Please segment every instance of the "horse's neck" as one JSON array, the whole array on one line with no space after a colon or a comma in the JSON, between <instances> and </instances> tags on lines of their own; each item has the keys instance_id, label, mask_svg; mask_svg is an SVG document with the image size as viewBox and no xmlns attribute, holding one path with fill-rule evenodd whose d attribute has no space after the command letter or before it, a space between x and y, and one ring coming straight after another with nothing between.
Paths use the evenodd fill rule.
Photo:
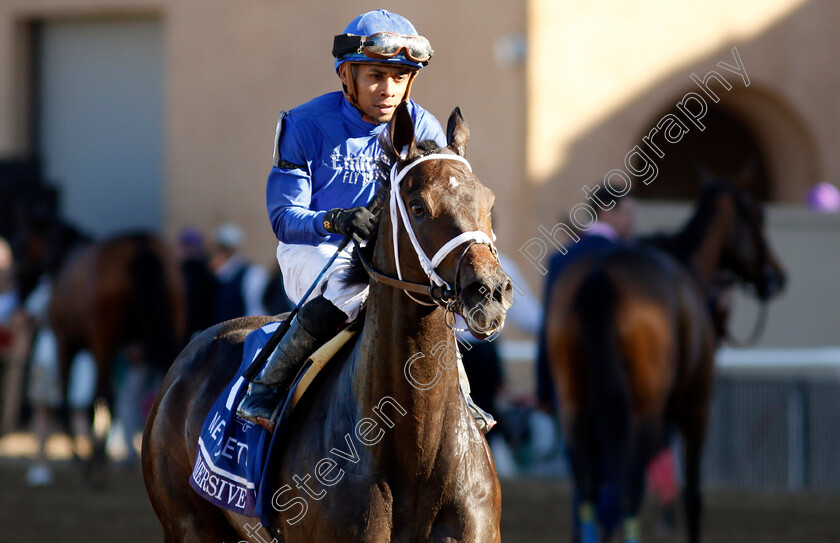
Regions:
<instances>
[{"instance_id":1,"label":"horse's neck","mask_svg":"<svg viewBox=\"0 0 840 543\"><path fill-rule=\"evenodd\" d=\"M446 325L442 312L416 303L400 290L374 283L371 287L365 324L365 332L355 379L355 387L362 413L376 412L375 408L388 404L389 417L396 425L387 431L394 443L412 442L411 450L420 456L413 461L424 462L421 456L435 453L447 433L443 427L459 416L458 370L453 363L457 347L452 332Z\"/></svg>"},{"instance_id":2,"label":"horse's neck","mask_svg":"<svg viewBox=\"0 0 840 543\"><path fill-rule=\"evenodd\" d=\"M725 240L732 225L733 217L729 211L713 205L711 209L698 209L698 210L678 237L688 240L688 247L684 256L687 263L705 288L713 283L720 270ZM703 212L710 214L706 217L700 217Z\"/></svg>"}]
</instances>

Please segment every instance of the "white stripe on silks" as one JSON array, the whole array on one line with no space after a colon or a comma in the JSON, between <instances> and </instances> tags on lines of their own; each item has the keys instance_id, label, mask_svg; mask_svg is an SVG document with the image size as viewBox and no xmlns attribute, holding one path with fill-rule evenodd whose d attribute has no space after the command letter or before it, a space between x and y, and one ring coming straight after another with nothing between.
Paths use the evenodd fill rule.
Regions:
<instances>
[{"instance_id":1,"label":"white stripe on silks","mask_svg":"<svg viewBox=\"0 0 840 543\"><path fill-rule=\"evenodd\" d=\"M199 449L209 470L216 474L243 485L247 488L253 490L255 489L255 483L247 480L245 478L218 467L213 463L202 439L199 436L198 443Z\"/></svg>"}]
</instances>

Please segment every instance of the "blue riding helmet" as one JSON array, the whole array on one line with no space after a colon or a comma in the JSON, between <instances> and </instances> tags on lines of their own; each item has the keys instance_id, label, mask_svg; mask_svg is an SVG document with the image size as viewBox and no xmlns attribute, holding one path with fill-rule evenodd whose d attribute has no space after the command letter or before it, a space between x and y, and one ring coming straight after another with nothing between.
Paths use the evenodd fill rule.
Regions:
<instances>
[{"instance_id":1,"label":"blue riding helmet","mask_svg":"<svg viewBox=\"0 0 840 543\"><path fill-rule=\"evenodd\" d=\"M380 63L385 64L399 64L419 69L428 64L433 52L427 39L419 35L412 23L402 16L381 9L362 14L349 23L342 34L335 36L333 51L336 72L344 62Z\"/></svg>"}]
</instances>

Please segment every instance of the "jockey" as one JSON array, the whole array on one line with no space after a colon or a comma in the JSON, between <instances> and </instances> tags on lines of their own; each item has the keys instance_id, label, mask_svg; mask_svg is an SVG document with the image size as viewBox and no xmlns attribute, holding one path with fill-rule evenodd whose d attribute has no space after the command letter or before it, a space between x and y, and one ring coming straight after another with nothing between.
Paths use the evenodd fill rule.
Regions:
<instances>
[{"instance_id":1,"label":"jockey","mask_svg":"<svg viewBox=\"0 0 840 543\"><path fill-rule=\"evenodd\" d=\"M279 241L276 253L289 299L297 305L346 236L356 235L362 239L370 237L378 219L364 207L374 196L377 175L378 137L401 102L407 102L418 141L433 140L441 147L446 147L446 137L437 119L409 98L410 89L419 70L428 64L434 50L405 17L378 9L356 17L334 41L335 68L343 90L325 94L280 115L275 138L273 166L267 181L267 208L272 227ZM248 388L247 394L238 407L237 414L247 420L269 419L305 360L346 322L355 320L368 294L368 285L347 285L342 278L351 261L352 245L348 245L338 256L313 292L313 297L302 306L273 354ZM481 427L489 429L495 421L468 401Z\"/></svg>"}]
</instances>

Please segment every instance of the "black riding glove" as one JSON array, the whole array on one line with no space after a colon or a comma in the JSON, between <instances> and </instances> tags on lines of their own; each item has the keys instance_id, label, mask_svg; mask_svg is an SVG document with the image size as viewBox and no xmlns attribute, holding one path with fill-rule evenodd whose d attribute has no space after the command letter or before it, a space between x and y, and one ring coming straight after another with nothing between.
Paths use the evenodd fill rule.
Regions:
<instances>
[{"instance_id":1,"label":"black riding glove","mask_svg":"<svg viewBox=\"0 0 840 543\"><path fill-rule=\"evenodd\" d=\"M332 209L325 214L323 221L323 226L328 232L341 234L343 236L348 236L357 235L360 239L365 240L369 238L378 221L378 217L362 206L349 209Z\"/></svg>"}]
</instances>

